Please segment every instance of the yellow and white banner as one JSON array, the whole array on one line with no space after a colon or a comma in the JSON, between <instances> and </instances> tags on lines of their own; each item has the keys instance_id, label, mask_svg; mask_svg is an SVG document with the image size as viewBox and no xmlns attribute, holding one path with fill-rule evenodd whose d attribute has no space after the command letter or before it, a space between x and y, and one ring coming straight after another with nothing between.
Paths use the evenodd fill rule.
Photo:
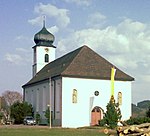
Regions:
<instances>
[{"instance_id":1,"label":"yellow and white banner","mask_svg":"<svg viewBox=\"0 0 150 136\"><path fill-rule=\"evenodd\" d=\"M114 83L116 70L113 66L111 69L111 96L114 96Z\"/></svg>"}]
</instances>

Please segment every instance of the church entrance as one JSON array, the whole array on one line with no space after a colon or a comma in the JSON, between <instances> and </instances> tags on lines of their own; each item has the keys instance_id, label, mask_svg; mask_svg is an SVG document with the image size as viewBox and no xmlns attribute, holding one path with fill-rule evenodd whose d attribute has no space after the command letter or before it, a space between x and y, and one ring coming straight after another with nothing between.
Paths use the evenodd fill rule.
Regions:
<instances>
[{"instance_id":1,"label":"church entrance","mask_svg":"<svg viewBox=\"0 0 150 136\"><path fill-rule=\"evenodd\" d=\"M99 119L100 121L103 117L103 111L100 107L96 106L92 109L91 114L91 126L98 125L99 123Z\"/></svg>"}]
</instances>

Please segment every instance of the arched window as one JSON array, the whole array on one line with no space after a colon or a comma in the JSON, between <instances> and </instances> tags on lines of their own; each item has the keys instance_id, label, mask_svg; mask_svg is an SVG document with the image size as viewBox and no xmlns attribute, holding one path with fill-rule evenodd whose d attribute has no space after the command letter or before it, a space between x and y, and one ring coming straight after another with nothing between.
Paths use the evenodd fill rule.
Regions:
<instances>
[{"instance_id":1,"label":"arched window","mask_svg":"<svg viewBox=\"0 0 150 136\"><path fill-rule=\"evenodd\" d=\"M120 92L118 92L118 104L121 105L122 105L122 93Z\"/></svg>"},{"instance_id":2,"label":"arched window","mask_svg":"<svg viewBox=\"0 0 150 136\"><path fill-rule=\"evenodd\" d=\"M73 89L72 98L72 103L77 103L77 90L75 89Z\"/></svg>"},{"instance_id":3,"label":"arched window","mask_svg":"<svg viewBox=\"0 0 150 136\"><path fill-rule=\"evenodd\" d=\"M45 54L45 62L49 62L49 55L47 54Z\"/></svg>"}]
</instances>

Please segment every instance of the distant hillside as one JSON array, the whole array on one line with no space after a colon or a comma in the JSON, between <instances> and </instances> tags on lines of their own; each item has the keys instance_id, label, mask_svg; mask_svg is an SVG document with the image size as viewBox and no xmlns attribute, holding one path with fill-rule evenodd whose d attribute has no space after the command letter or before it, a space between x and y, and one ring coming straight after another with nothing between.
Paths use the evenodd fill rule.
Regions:
<instances>
[{"instance_id":1,"label":"distant hillside","mask_svg":"<svg viewBox=\"0 0 150 136\"><path fill-rule=\"evenodd\" d=\"M150 100L147 100L137 103L137 107L141 108L148 109L150 105Z\"/></svg>"},{"instance_id":2,"label":"distant hillside","mask_svg":"<svg viewBox=\"0 0 150 136\"><path fill-rule=\"evenodd\" d=\"M132 104L132 117L145 117L146 116L146 112L150 106L150 100L144 100L146 101L142 101L138 103L137 102L137 106L134 104Z\"/></svg>"}]
</instances>

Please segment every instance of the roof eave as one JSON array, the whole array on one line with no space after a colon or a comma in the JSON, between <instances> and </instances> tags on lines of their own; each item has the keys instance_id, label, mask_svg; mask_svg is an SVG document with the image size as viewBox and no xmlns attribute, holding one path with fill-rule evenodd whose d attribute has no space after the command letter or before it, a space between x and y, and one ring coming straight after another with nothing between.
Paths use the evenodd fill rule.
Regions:
<instances>
[{"instance_id":1,"label":"roof eave","mask_svg":"<svg viewBox=\"0 0 150 136\"><path fill-rule=\"evenodd\" d=\"M38 46L51 47L55 48L57 47L51 44L49 44L45 45L47 44L42 45L40 44L37 44L31 48L34 48Z\"/></svg>"},{"instance_id":2,"label":"roof eave","mask_svg":"<svg viewBox=\"0 0 150 136\"><path fill-rule=\"evenodd\" d=\"M52 79L60 76L61 75L57 75L47 78L33 82L30 83L30 80L29 82L22 86L22 88L25 88L33 85L40 84L42 82L44 82L50 80L50 78Z\"/></svg>"},{"instance_id":3,"label":"roof eave","mask_svg":"<svg viewBox=\"0 0 150 136\"><path fill-rule=\"evenodd\" d=\"M95 79L106 80L110 80L110 77L105 77L91 76L87 76L73 75L61 74L62 77L67 77L78 78L91 79ZM116 81L134 81L134 78L115 78Z\"/></svg>"},{"instance_id":4,"label":"roof eave","mask_svg":"<svg viewBox=\"0 0 150 136\"><path fill-rule=\"evenodd\" d=\"M42 82L44 82L50 79L48 78L38 81L29 83L26 83L26 84L21 87L24 88L37 84L38 84Z\"/></svg>"}]
</instances>

